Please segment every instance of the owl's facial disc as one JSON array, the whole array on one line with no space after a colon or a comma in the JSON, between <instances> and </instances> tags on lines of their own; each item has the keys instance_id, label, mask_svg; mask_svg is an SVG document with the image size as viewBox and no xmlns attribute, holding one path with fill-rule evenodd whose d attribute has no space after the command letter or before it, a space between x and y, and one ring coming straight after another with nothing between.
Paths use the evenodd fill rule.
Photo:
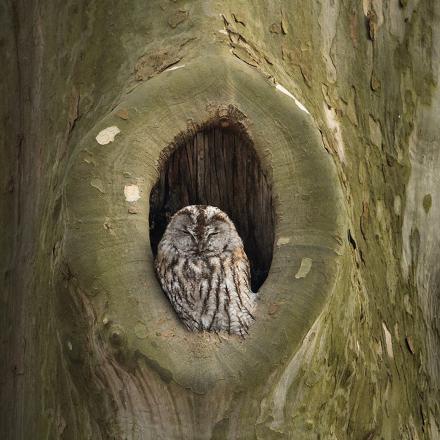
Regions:
<instances>
[{"instance_id":1,"label":"owl's facial disc","mask_svg":"<svg viewBox=\"0 0 440 440\"><path fill-rule=\"evenodd\" d=\"M215 256L223 252L226 244L224 232L218 229L207 226L200 227L196 228L190 226L177 230L178 233L177 242L179 249L186 253L187 255L208 257Z\"/></svg>"},{"instance_id":2,"label":"owl's facial disc","mask_svg":"<svg viewBox=\"0 0 440 440\"><path fill-rule=\"evenodd\" d=\"M198 251L198 240L196 236L193 231L186 227L181 228L176 228L173 235L174 235L173 239L176 246L178 250L188 255L195 255Z\"/></svg>"},{"instance_id":3,"label":"owl's facial disc","mask_svg":"<svg viewBox=\"0 0 440 440\"><path fill-rule=\"evenodd\" d=\"M200 249L205 255L212 256L221 252L222 250L219 245L219 241L224 239L223 238L220 230L209 226L208 226L203 229L203 235L200 241Z\"/></svg>"},{"instance_id":4,"label":"owl's facial disc","mask_svg":"<svg viewBox=\"0 0 440 440\"><path fill-rule=\"evenodd\" d=\"M198 257L215 257L225 252L232 251L237 245L242 246L241 240L236 241L232 238L237 235L233 226L220 210L210 206L205 207L199 207L182 211L172 219L169 230L172 231L174 245L179 251L187 256Z\"/></svg>"},{"instance_id":5,"label":"owl's facial disc","mask_svg":"<svg viewBox=\"0 0 440 440\"><path fill-rule=\"evenodd\" d=\"M211 256L215 256L225 252L228 250L230 242L229 225L226 223L215 222L214 224L208 225L204 228L203 235L202 245L204 249L203 251L205 255Z\"/></svg>"}]
</instances>

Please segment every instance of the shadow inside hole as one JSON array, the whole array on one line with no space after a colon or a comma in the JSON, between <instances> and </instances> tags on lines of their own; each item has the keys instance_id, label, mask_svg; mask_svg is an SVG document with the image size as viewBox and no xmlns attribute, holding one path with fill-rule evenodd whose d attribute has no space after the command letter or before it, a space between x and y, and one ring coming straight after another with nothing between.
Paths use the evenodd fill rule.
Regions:
<instances>
[{"instance_id":1,"label":"shadow inside hole","mask_svg":"<svg viewBox=\"0 0 440 440\"><path fill-rule=\"evenodd\" d=\"M250 263L251 273L251 288L256 293L267 277L271 264L273 251L275 220L271 189L251 141L242 128L228 121L222 121L208 126L190 134L180 137L169 149L165 160L161 163L160 176L150 195L150 241L154 257L156 256L158 244L172 215L184 206L198 204L215 206L226 212L234 223L241 238Z\"/></svg>"}]
</instances>

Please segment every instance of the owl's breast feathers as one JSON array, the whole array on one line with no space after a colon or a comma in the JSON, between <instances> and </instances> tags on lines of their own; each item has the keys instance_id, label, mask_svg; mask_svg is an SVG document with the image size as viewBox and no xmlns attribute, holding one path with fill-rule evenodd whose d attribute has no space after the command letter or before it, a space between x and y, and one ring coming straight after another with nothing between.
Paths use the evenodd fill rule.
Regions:
<instances>
[{"instance_id":1,"label":"owl's breast feathers","mask_svg":"<svg viewBox=\"0 0 440 440\"><path fill-rule=\"evenodd\" d=\"M158 254L157 269L161 284L176 312L187 328L191 330L222 331L243 336L247 334L250 325L254 319L256 296L250 289L249 264L245 252L239 248L222 256L208 258L204 257L190 258L184 260L161 258Z\"/></svg>"}]
</instances>

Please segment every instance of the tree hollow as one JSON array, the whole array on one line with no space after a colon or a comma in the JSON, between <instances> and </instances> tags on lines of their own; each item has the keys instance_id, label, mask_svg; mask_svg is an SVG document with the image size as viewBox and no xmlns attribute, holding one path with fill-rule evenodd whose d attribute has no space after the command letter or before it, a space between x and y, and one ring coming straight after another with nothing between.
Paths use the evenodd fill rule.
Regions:
<instances>
[{"instance_id":1,"label":"tree hollow","mask_svg":"<svg viewBox=\"0 0 440 440\"><path fill-rule=\"evenodd\" d=\"M252 143L243 128L227 121L221 121L179 137L166 151L160 169L160 175L150 194L150 242L155 257L158 244L172 215L184 206L198 204L215 206L226 212L234 223L243 243L251 266L251 285L254 292L258 291L268 274L272 260L274 239L275 217L271 187Z\"/></svg>"}]
</instances>

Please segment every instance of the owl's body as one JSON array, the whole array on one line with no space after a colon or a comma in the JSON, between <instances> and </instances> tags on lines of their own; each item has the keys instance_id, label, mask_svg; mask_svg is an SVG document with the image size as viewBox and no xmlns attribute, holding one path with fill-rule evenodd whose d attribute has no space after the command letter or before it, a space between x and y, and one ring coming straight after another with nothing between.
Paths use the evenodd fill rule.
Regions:
<instances>
[{"instance_id":1,"label":"owl's body","mask_svg":"<svg viewBox=\"0 0 440 440\"><path fill-rule=\"evenodd\" d=\"M249 264L240 238L233 224L226 214L216 207L200 205L191 205L180 210L171 219L159 244L156 260L156 271L162 286L177 314L187 328L194 331L222 331L243 336L248 333L248 329L253 320L253 314L256 302L256 295L250 290L250 277Z\"/></svg>"}]
</instances>

